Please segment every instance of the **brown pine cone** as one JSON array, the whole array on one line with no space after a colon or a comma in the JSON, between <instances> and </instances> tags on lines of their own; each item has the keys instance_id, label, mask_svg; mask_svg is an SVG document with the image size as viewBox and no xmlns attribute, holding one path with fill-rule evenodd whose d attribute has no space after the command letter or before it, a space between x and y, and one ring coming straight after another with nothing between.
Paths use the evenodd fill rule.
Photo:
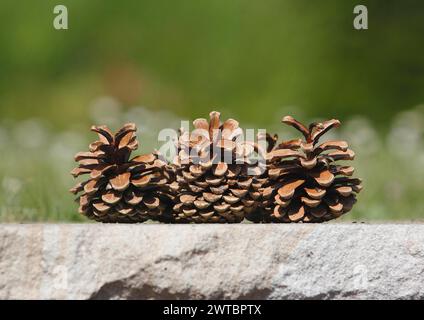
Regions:
<instances>
[{"instance_id":1,"label":"brown pine cone","mask_svg":"<svg viewBox=\"0 0 424 320\"><path fill-rule=\"evenodd\" d=\"M319 138L332 128L340 125L339 121L334 119L320 123L312 123L308 128L291 117L287 116L281 121L294 127L304 135L305 139L286 141L276 145L277 137L272 138L268 136L269 149L267 155L267 173L269 180L261 191L264 200L262 204L265 221L278 222L322 222L336 218L351 210L356 200L356 194L362 190L361 179L351 178L355 168L348 166L343 166L336 163L340 160L353 160L355 153L348 148L348 144L344 141L328 141L318 144Z\"/></svg>"},{"instance_id":2,"label":"brown pine cone","mask_svg":"<svg viewBox=\"0 0 424 320\"><path fill-rule=\"evenodd\" d=\"M79 212L91 219L103 222L142 222L149 219L160 220L167 220L172 218L169 214L169 206L171 199L168 190L167 184L170 180L170 174L167 169L167 164L157 153L153 153L130 158L132 151L137 149L138 145L136 138L136 126L132 123L124 125L115 135L105 126L94 126L90 129L98 134L99 140L89 145L89 152L80 152L76 154L75 159L80 164L70 172L75 177L85 174L89 174L89 179L79 183L69 191L75 194L81 193L76 200L80 203Z\"/></svg>"},{"instance_id":3,"label":"brown pine cone","mask_svg":"<svg viewBox=\"0 0 424 320\"><path fill-rule=\"evenodd\" d=\"M190 134L181 130L178 142L178 154L175 158L174 165L176 172L176 181L173 185L174 191L178 193L174 210L175 221L183 223L191 222L200 223L237 223L242 221L246 215L256 210L260 196L259 189L263 183L257 178L258 169L249 157L258 150L253 143L236 141L242 133L237 121L230 119L221 124L220 113L215 111L210 113L209 123L206 119L198 119L193 122L195 130Z\"/></svg>"}]
</instances>

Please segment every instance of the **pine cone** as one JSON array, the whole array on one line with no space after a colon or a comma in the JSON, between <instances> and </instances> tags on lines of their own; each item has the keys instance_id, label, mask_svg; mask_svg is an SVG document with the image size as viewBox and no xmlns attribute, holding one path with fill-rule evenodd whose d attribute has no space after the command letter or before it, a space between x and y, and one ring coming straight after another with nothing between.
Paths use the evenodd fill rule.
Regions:
<instances>
[{"instance_id":1,"label":"pine cone","mask_svg":"<svg viewBox=\"0 0 424 320\"><path fill-rule=\"evenodd\" d=\"M198 119L193 122L195 130L190 134L181 130L178 142L178 154L174 161L176 172L176 182L172 186L178 194L174 208L176 222L215 223L234 223L241 222L246 214L253 212L257 208L260 195L259 189L263 183L251 172L257 173L259 168L255 169L250 157L257 149L252 142L238 142L237 138L243 133L237 121L230 119L221 124L219 112L211 112L209 124L206 119Z\"/></svg>"},{"instance_id":2,"label":"pine cone","mask_svg":"<svg viewBox=\"0 0 424 320\"><path fill-rule=\"evenodd\" d=\"M351 210L356 200L356 193L360 192L362 188L360 179L351 178L354 171L354 167L335 164L340 160L354 160L354 152L348 148L348 144L344 141L327 141L318 145L319 138L329 130L340 125L339 121L334 119L320 123L312 123L308 128L291 117L286 115L281 122L292 126L298 130L304 135L305 139L286 141L276 146L277 137L268 137L269 149L267 155L267 172L270 180L262 190L264 215L266 221L279 222L322 222L336 218Z\"/></svg>"},{"instance_id":3,"label":"pine cone","mask_svg":"<svg viewBox=\"0 0 424 320\"><path fill-rule=\"evenodd\" d=\"M166 209L170 201L170 197L167 191L167 184L170 178L166 163L157 153L153 153L134 157L130 160L131 152L137 149L138 145L135 134L136 130L135 124L130 123L123 126L115 135L105 126L94 126L90 129L98 134L99 140L89 145L89 152L80 152L76 154L75 161L79 162L79 166L70 172L75 177L85 174L89 174L91 178L78 184L70 190L73 194L83 193L76 199L80 203L79 212L91 219L103 222L142 222L150 219L167 220Z\"/></svg>"}]
</instances>

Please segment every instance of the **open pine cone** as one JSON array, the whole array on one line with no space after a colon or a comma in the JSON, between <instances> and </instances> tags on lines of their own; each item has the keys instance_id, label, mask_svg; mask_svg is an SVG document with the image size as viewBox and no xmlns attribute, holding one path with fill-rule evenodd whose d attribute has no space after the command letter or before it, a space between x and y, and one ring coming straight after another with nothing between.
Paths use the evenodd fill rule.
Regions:
<instances>
[{"instance_id":1,"label":"open pine cone","mask_svg":"<svg viewBox=\"0 0 424 320\"><path fill-rule=\"evenodd\" d=\"M338 127L341 123L335 119L319 123L312 123L308 128L291 117L287 116L282 119L282 122L294 127L304 135L305 139L286 141L276 146L277 136L268 136L267 171L269 178L267 185L262 189L264 216L265 221L280 222L320 222L334 219L351 210L356 200L356 193L360 192L362 188L360 179L351 178L355 168L348 166L343 166L336 163L340 160L354 160L354 152L348 148L348 144L344 141L328 141L318 144L320 137L333 127Z\"/></svg>"},{"instance_id":2,"label":"open pine cone","mask_svg":"<svg viewBox=\"0 0 424 320\"><path fill-rule=\"evenodd\" d=\"M85 174L89 174L89 179L79 183L69 191L75 194L82 192L77 199L80 205L79 211L88 218L103 222L142 222L149 219L164 220L168 219L166 210L171 198L167 190L170 177L166 164L157 153L153 153L130 158L132 151L137 149L138 145L136 138L136 126L132 122L123 126L115 135L105 126L94 126L90 129L98 134L99 140L89 145L89 152L80 152L76 154L75 159L80 164L70 172L75 177Z\"/></svg>"},{"instance_id":3,"label":"open pine cone","mask_svg":"<svg viewBox=\"0 0 424 320\"><path fill-rule=\"evenodd\" d=\"M178 142L178 154L175 158L174 165L176 172L176 181L172 186L178 194L175 200L174 214L176 222L215 223L234 223L241 222L246 215L256 210L260 196L259 189L263 183L255 176L254 165L250 159L250 155L258 150L253 143L236 141L242 132L237 121L230 119L221 124L220 113L215 111L210 113L209 123L206 119L198 119L193 122L195 130L190 134L181 130Z\"/></svg>"}]
</instances>

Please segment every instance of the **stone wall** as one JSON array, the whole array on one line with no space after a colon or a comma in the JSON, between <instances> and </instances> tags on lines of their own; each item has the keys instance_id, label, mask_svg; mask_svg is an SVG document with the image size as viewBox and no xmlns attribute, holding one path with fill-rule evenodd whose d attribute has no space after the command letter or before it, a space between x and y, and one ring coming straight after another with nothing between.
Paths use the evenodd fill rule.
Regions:
<instances>
[{"instance_id":1,"label":"stone wall","mask_svg":"<svg viewBox=\"0 0 424 320\"><path fill-rule=\"evenodd\" d=\"M162 225L156 224L134 225L64 224L0 225L0 299L184 299L188 298L223 299L385 299L389 298L424 299L424 224L349 224L331 223L327 224L255 225L251 224L229 225Z\"/></svg>"}]
</instances>

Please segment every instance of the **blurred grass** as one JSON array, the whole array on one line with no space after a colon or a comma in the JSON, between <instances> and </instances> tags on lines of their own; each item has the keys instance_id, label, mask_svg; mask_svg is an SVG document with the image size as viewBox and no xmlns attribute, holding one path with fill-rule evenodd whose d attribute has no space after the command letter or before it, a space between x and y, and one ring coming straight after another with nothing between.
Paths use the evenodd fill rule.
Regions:
<instances>
[{"instance_id":1,"label":"blurred grass","mask_svg":"<svg viewBox=\"0 0 424 320\"><path fill-rule=\"evenodd\" d=\"M116 128L124 121L133 120L139 125L143 153L158 146L156 136L161 127L178 127L178 119L192 119L207 115L211 109L221 110L224 116L239 119L244 127L264 128L288 137L293 133L283 129L278 120L287 113L306 121L318 118L339 118L344 122L337 134L350 142L357 155L355 162L358 176L363 177L365 189L353 211L345 219L419 219L424 213L424 202L422 198L424 154L423 143L423 108L418 106L424 102L424 21L424 2L416 0L360 1L369 9L369 31L355 31L352 26L354 1L327 0L316 2L305 0L234 1L215 0L147 1L63 0L69 11L69 30L59 32L52 27L54 1L2 0L0 4L0 142L0 221L80 221L76 207L67 191L73 182L68 172L73 167L72 157L75 152L86 149L93 137L88 132L90 123L108 123Z\"/></svg>"},{"instance_id":2,"label":"blurred grass","mask_svg":"<svg viewBox=\"0 0 424 320\"><path fill-rule=\"evenodd\" d=\"M50 119L57 127L64 127L70 122L88 121L85 112L90 100L101 94L113 95L127 105L141 104L153 109L167 108L184 117L205 113L214 105L230 111L246 121L254 120L259 125L264 126L274 119L280 107L291 105L297 106L309 116L333 115L342 120L353 114L366 114L382 128L401 109L409 108L423 102L424 62L422 36L424 32L424 5L422 1L413 0L363 1L370 13L369 31L355 31L352 26L354 1L325 0L320 2L271 0L266 3L242 0L226 1L222 0L206 1L185 0L179 1L103 1L65 0L60 2L69 8L69 30L59 31L52 27L54 1L49 0L41 2L3 0L0 6L0 59L1 109L3 117L23 118L37 116Z\"/></svg>"}]
</instances>

